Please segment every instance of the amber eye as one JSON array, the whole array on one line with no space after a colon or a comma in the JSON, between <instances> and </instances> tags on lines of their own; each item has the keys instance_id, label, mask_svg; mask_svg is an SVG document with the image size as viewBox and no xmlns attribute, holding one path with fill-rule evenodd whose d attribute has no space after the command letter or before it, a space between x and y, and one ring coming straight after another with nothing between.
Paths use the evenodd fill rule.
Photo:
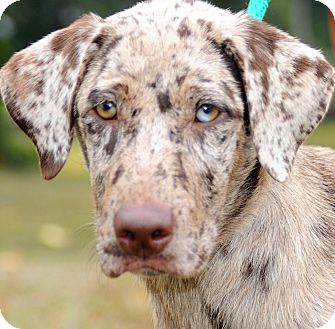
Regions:
<instances>
[{"instance_id":1,"label":"amber eye","mask_svg":"<svg viewBox=\"0 0 335 329\"><path fill-rule=\"evenodd\" d=\"M198 108L197 112L196 113L196 119L200 122L210 122L214 120L219 116L220 112L220 111L217 107L213 105L205 104Z\"/></svg>"},{"instance_id":2,"label":"amber eye","mask_svg":"<svg viewBox=\"0 0 335 329\"><path fill-rule=\"evenodd\" d=\"M114 103L109 101L106 101L102 103L98 105L97 105L95 109L97 114L103 119L105 120L109 120L115 118L117 111L116 107Z\"/></svg>"}]
</instances>

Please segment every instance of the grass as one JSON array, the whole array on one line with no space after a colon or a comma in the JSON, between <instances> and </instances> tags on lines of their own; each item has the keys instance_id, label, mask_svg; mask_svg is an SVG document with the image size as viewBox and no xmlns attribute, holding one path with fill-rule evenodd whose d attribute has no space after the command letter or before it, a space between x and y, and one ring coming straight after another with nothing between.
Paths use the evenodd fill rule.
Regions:
<instances>
[{"instance_id":1,"label":"grass","mask_svg":"<svg viewBox=\"0 0 335 329\"><path fill-rule=\"evenodd\" d=\"M306 142L306 144L312 145L325 146L335 149L335 120L329 120L322 122L318 128L310 135Z\"/></svg>"},{"instance_id":2,"label":"grass","mask_svg":"<svg viewBox=\"0 0 335 329\"><path fill-rule=\"evenodd\" d=\"M5 316L12 324L21 329L44 329L48 327L55 329L152 329L149 304L144 291L129 274L117 279L109 280L101 274L95 258L92 203L88 177L76 144L68 162L61 174L54 180L45 183L40 177L38 171L20 172L0 171L0 308ZM335 148L335 121L329 121L322 124L308 140L307 144L323 145Z\"/></svg>"},{"instance_id":3,"label":"grass","mask_svg":"<svg viewBox=\"0 0 335 329\"><path fill-rule=\"evenodd\" d=\"M0 171L0 308L10 323L21 329L44 329L48 327L55 329L147 329L152 327L149 303L143 288L129 275L125 275L118 279L107 279L101 273L95 255L95 248L92 222L93 218L92 201L87 174L83 167L77 146L75 146L68 163L61 174L54 180L46 182L41 179L37 170L32 172L18 172Z\"/></svg>"}]
</instances>

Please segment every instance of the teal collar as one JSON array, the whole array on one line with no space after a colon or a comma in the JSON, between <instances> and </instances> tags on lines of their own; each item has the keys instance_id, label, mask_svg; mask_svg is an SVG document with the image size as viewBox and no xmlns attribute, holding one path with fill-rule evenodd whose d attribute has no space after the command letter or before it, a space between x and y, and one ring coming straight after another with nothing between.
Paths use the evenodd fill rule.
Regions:
<instances>
[{"instance_id":1,"label":"teal collar","mask_svg":"<svg viewBox=\"0 0 335 329\"><path fill-rule=\"evenodd\" d=\"M263 20L264 17L268 8L269 4L271 0L250 0L249 5L247 10L247 14L253 18L259 20Z\"/></svg>"}]
</instances>

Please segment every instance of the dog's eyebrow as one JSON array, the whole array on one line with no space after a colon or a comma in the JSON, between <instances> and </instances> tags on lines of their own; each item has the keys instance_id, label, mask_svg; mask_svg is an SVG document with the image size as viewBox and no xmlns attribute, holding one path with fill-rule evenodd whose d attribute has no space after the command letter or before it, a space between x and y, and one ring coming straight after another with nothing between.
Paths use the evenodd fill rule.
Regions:
<instances>
[{"instance_id":1,"label":"dog's eyebrow","mask_svg":"<svg viewBox=\"0 0 335 329\"><path fill-rule=\"evenodd\" d=\"M114 93L112 89L93 89L90 93L88 97L88 102L89 102L91 106L95 106L105 101L111 101L115 99L116 98Z\"/></svg>"}]
</instances>

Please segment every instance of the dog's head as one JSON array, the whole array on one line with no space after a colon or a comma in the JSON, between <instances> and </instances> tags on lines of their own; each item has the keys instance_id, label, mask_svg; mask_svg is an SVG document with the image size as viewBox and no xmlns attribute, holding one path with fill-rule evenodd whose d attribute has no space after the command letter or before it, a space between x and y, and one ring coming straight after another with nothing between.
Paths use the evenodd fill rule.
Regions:
<instances>
[{"instance_id":1,"label":"dog's head","mask_svg":"<svg viewBox=\"0 0 335 329\"><path fill-rule=\"evenodd\" d=\"M334 71L321 54L275 28L249 18L243 13L233 14L200 1L158 1L146 2L104 20L94 15L85 16L65 29L53 33L12 57L1 71L0 82L3 99L11 116L36 145L39 154L42 173L46 179L51 179L60 171L67 158L75 127L88 166L96 202L98 251L104 271L111 276L117 276L126 271L136 271L148 274L167 272L182 276L190 276L202 270L217 247L219 232L223 224L242 207L240 191L248 191L258 178L260 165L275 180L282 182L288 179L298 147L324 116L334 87Z\"/></svg>"}]
</instances>

